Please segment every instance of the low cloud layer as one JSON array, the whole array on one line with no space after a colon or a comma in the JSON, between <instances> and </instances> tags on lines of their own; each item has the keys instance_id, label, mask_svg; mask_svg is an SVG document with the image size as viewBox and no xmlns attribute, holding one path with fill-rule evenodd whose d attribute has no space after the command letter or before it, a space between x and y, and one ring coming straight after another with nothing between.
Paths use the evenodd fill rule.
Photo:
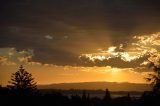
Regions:
<instances>
[{"instance_id":1,"label":"low cloud layer","mask_svg":"<svg viewBox=\"0 0 160 106\"><path fill-rule=\"evenodd\" d=\"M101 51L97 53L83 54L79 57L85 64L91 64L99 66L109 65L115 67L129 67L133 68L140 67L140 66L145 64L148 60L153 62L155 63L159 62L158 57L159 57L160 47L160 33L154 33L156 34L145 35L135 36L132 38L132 42L128 42L125 44L121 44L118 46L113 47L109 47L108 50L101 50Z\"/></svg>"},{"instance_id":2,"label":"low cloud layer","mask_svg":"<svg viewBox=\"0 0 160 106\"><path fill-rule=\"evenodd\" d=\"M159 60L160 44L160 33L154 33L156 34L142 35L138 36L134 36L131 41L124 44L120 44L119 46L112 46L105 50L101 49L97 50L99 51L97 52L86 54L82 54L79 56L74 56L64 52L67 57L74 57L75 59L69 61L73 61L74 63L75 64L65 63L66 59L68 60L72 58L66 58L61 57L61 52L54 53L50 52L51 54L56 56L60 63L57 65L64 66L83 66L87 67L98 66L102 67L107 66L115 67L120 68L136 68L143 67L148 64L148 61L152 62L158 65ZM46 54L42 51L48 50L44 48L42 48L37 54L37 51L29 49L23 50L18 50L15 48L0 48L0 64L3 65L15 65L19 64L34 65L56 65L58 64L54 64L52 59ZM35 61L35 57L38 56L39 53L41 57L39 60ZM47 62L41 62L44 58ZM62 61L64 60L63 64L62 65ZM51 40L53 39L48 39Z\"/></svg>"},{"instance_id":3,"label":"low cloud layer","mask_svg":"<svg viewBox=\"0 0 160 106\"><path fill-rule=\"evenodd\" d=\"M15 49L17 48L0 48L0 65L4 66L5 65L11 66L14 65L40 65L42 64L38 62L34 62L33 63L32 58L34 55L33 50L27 50L19 51Z\"/></svg>"}]
</instances>

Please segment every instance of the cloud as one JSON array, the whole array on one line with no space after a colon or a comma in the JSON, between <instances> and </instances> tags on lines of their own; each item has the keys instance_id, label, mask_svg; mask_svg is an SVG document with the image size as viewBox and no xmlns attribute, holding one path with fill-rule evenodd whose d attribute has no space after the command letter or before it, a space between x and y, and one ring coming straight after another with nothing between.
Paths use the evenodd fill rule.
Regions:
<instances>
[{"instance_id":1,"label":"cloud","mask_svg":"<svg viewBox=\"0 0 160 106\"><path fill-rule=\"evenodd\" d=\"M33 50L27 50L19 51L15 49L17 48L0 48L0 65L18 65L22 64L29 65L40 65L42 64L38 62L34 62L33 63L32 58L34 55Z\"/></svg>"},{"instance_id":2,"label":"cloud","mask_svg":"<svg viewBox=\"0 0 160 106\"><path fill-rule=\"evenodd\" d=\"M64 37L64 39L68 39L69 38L66 34Z\"/></svg>"},{"instance_id":3,"label":"cloud","mask_svg":"<svg viewBox=\"0 0 160 106\"><path fill-rule=\"evenodd\" d=\"M47 35L43 36L47 39L52 40L53 38L53 36L49 35Z\"/></svg>"},{"instance_id":4,"label":"cloud","mask_svg":"<svg viewBox=\"0 0 160 106\"><path fill-rule=\"evenodd\" d=\"M46 53L42 51L48 51L48 49L46 48L36 48L36 53L35 50L30 49L26 50L16 50L16 48L1 48L0 51L1 61L1 65L9 64L13 65L18 64L39 65L51 66L53 65L58 65L85 66L108 66L120 68L132 68L143 67L143 66L148 64L148 59L150 62L154 62L157 65L159 65L159 60L160 55L159 54L160 48L159 46L160 34L158 31L158 33L146 35L136 36L133 37L132 41L125 44L121 44L118 46L112 46L107 49L108 50L99 49L98 52L86 54L81 54L78 58L78 55L73 58L73 55L64 51L60 52L52 52ZM53 53L57 59L54 61L59 64L55 64L53 62L53 61L50 56L46 55L50 53L51 54ZM71 63L66 63L67 60L70 60ZM62 58L66 55L67 58ZM47 62L42 61L40 60L44 60ZM58 59L60 63L57 62ZM61 62L64 60L64 63ZM64 55L63 56L63 57L60 56ZM72 58L73 60L70 59Z\"/></svg>"},{"instance_id":5,"label":"cloud","mask_svg":"<svg viewBox=\"0 0 160 106\"><path fill-rule=\"evenodd\" d=\"M132 42L128 42L126 46L124 47L123 45L125 44L120 44L119 46L115 47L109 47L107 51L105 51L103 50L98 53L82 54L83 55L79 56L80 60L88 62L91 64L98 65L106 65L108 64L112 66L125 67L139 67L139 66L147 64L147 62L148 60L156 64L156 65L160 65L159 63L160 59L160 53L159 55L160 49L160 43L159 45L160 39L160 32L158 32L158 33L146 35L136 36L133 37Z\"/></svg>"},{"instance_id":6,"label":"cloud","mask_svg":"<svg viewBox=\"0 0 160 106\"><path fill-rule=\"evenodd\" d=\"M89 58L81 56L83 57L80 58L81 64L79 65L86 66L97 66L101 67L106 66L110 66L120 68L134 68L142 66L140 64L147 58L143 57L138 59L139 60L134 60L130 62L125 61L120 58L121 57L116 57L108 59L101 60L97 59L96 59L93 61L92 62Z\"/></svg>"},{"instance_id":7,"label":"cloud","mask_svg":"<svg viewBox=\"0 0 160 106\"><path fill-rule=\"evenodd\" d=\"M8 60L8 58L0 56L0 65L16 65L18 63L13 62Z\"/></svg>"},{"instance_id":8,"label":"cloud","mask_svg":"<svg viewBox=\"0 0 160 106\"><path fill-rule=\"evenodd\" d=\"M63 65L71 65L75 64L75 60L77 63L78 56L83 53L84 54L96 52L97 48L104 48L112 46L116 46L124 42L129 41L132 35L153 33L159 31L160 24L159 5L160 4L159 0L150 1L142 0L125 0L121 1L117 0L86 0L78 1L68 0L70 1L62 0L23 0L24 1L14 0L16 1L11 0L7 1L3 0L0 4L0 13L2 17L0 19L0 48L14 47L20 50L27 49L33 49L35 54L33 58L34 61L38 61L43 63ZM127 54L121 55L128 55L128 57L131 57L131 53ZM129 61L128 59L124 58L124 60ZM68 37L65 35L69 35ZM134 58L130 59L133 60Z\"/></svg>"}]
</instances>

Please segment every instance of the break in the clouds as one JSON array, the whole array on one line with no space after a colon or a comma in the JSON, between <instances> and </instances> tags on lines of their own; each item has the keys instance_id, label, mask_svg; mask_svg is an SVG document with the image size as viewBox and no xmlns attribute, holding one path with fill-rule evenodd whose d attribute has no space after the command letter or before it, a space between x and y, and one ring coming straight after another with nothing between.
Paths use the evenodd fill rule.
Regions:
<instances>
[{"instance_id":1,"label":"break in the clouds","mask_svg":"<svg viewBox=\"0 0 160 106\"><path fill-rule=\"evenodd\" d=\"M102 50L96 53L84 54L83 54L79 57L82 61L86 61L83 63L89 64L93 64L98 66L109 65L115 67L130 67L134 68L139 67L143 65L145 65L149 62L152 62L156 64L157 67L159 65L159 61L160 43L160 34L158 31L158 33L146 35L135 36L133 37L131 42L128 42L124 47L124 44L120 44L119 46L109 47L108 50Z\"/></svg>"},{"instance_id":2,"label":"break in the clouds","mask_svg":"<svg viewBox=\"0 0 160 106\"><path fill-rule=\"evenodd\" d=\"M134 35L140 35L147 34L148 37L152 33L159 32L160 26L160 5L160 0L93 0L20 0L1 0L0 3L0 48L14 48L20 51L27 50L33 50L34 54L35 55L31 57L33 62L39 62L43 64L69 65L88 66L94 66L99 64L99 66L104 66L109 65L117 67L123 66L124 67L130 67L132 66L137 67L138 64L143 62L144 58L147 58L142 55L136 53L141 53L141 50L135 52L128 50L126 50L125 46L129 47L138 46L133 44L130 45L126 44L139 39L139 38L132 39ZM96 64L89 61L91 60L90 55L87 56L89 60L84 57L82 62L78 57L82 54L90 54L97 53L97 49L105 51L99 53L107 55L113 54L109 56L100 55L92 56L92 61L97 60ZM3 61L12 61L7 57L3 57ZM120 49L119 45L123 44ZM123 52L124 47L126 52ZM103 63L102 60L106 60ZM21 61L24 59L20 59Z\"/></svg>"},{"instance_id":3,"label":"break in the clouds","mask_svg":"<svg viewBox=\"0 0 160 106\"><path fill-rule=\"evenodd\" d=\"M22 65L20 64L29 65L40 65L42 64L38 62L34 62L33 63L32 58L34 55L33 50L25 50L19 51L15 49L17 48L0 48L0 65L2 66L6 65L10 66L15 65Z\"/></svg>"}]
</instances>

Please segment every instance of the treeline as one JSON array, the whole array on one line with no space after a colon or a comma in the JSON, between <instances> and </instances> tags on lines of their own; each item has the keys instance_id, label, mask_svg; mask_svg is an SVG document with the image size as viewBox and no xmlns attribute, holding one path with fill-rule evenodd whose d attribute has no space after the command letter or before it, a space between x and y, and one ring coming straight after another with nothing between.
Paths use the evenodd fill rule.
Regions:
<instances>
[{"instance_id":1,"label":"treeline","mask_svg":"<svg viewBox=\"0 0 160 106\"><path fill-rule=\"evenodd\" d=\"M64 94L81 94L83 90L84 90L88 93L93 94L104 94L105 92L105 91L101 89L94 90L90 90L86 89L88 90L83 89L67 89L69 90L61 89L39 89L40 92L44 93L48 93L53 91L60 92ZM110 91L111 95L113 94L126 95L129 93L129 94L134 95L140 95L144 92L140 91Z\"/></svg>"},{"instance_id":2,"label":"treeline","mask_svg":"<svg viewBox=\"0 0 160 106\"><path fill-rule=\"evenodd\" d=\"M160 106L160 95L156 94L153 92L144 92L141 97L137 99L130 96L130 94L127 95L122 97L112 98L108 89L106 89L105 93L103 98L94 97L90 97L90 93L86 92L88 91L83 91L81 95L74 94L69 97L65 95L64 96L60 89L55 91L42 93L41 91L37 90L31 92L27 92L27 94L24 94L24 91L11 90L11 89L1 87L0 90L0 106Z\"/></svg>"},{"instance_id":3,"label":"treeline","mask_svg":"<svg viewBox=\"0 0 160 106\"><path fill-rule=\"evenodd\" d=\"M23 67L24 66L20 66L19 70L11 75L11 80L9 81L10 85L9 85L5 88L1 86L0 87L0 106L160 106L160 70L159 66L155 71L159 70L157 73L157 76L151 74L151 77L146 79L152 82L156 82L154 84L153 91L147 91L142 94L140 98L132 98L129 93L125 96L122 97L112 98L109 90L107 88L105 92L104 91L104 96L103 98L93 97L90 96L90 92L84 90L81 96L75 93L74 93L69 97L63 94L64 93L60 90L54 90L50 92L46 92L44 93L41 91L37 89L36 81L35 83L34 81L34 77L33 79L32 74L28 73Z\"/></svg>"}]
</instances>

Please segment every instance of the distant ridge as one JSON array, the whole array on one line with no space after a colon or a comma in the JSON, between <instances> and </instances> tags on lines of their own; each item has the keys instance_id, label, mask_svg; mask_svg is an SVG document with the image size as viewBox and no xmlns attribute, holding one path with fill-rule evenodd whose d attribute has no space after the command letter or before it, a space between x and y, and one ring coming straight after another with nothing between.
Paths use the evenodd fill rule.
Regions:
<instances>
[{"instance_id":1,"label":"distant ridge","mask_svg":"<svg viewBox=\"0 0 160 106\"><path fill-rule=\"evenodd\" d=\"M107 88L111 91L147 91L151 90L151 86L149 84L145 84L131 83L123 82L125 83L109 82L78 82L76 83L61 83L57 84L43 85L38 85L38 88L41 89L61 89L65 90L74 89L79 89L94 90L100 89L105 90Z\"/></svg>"}]
</instances>

